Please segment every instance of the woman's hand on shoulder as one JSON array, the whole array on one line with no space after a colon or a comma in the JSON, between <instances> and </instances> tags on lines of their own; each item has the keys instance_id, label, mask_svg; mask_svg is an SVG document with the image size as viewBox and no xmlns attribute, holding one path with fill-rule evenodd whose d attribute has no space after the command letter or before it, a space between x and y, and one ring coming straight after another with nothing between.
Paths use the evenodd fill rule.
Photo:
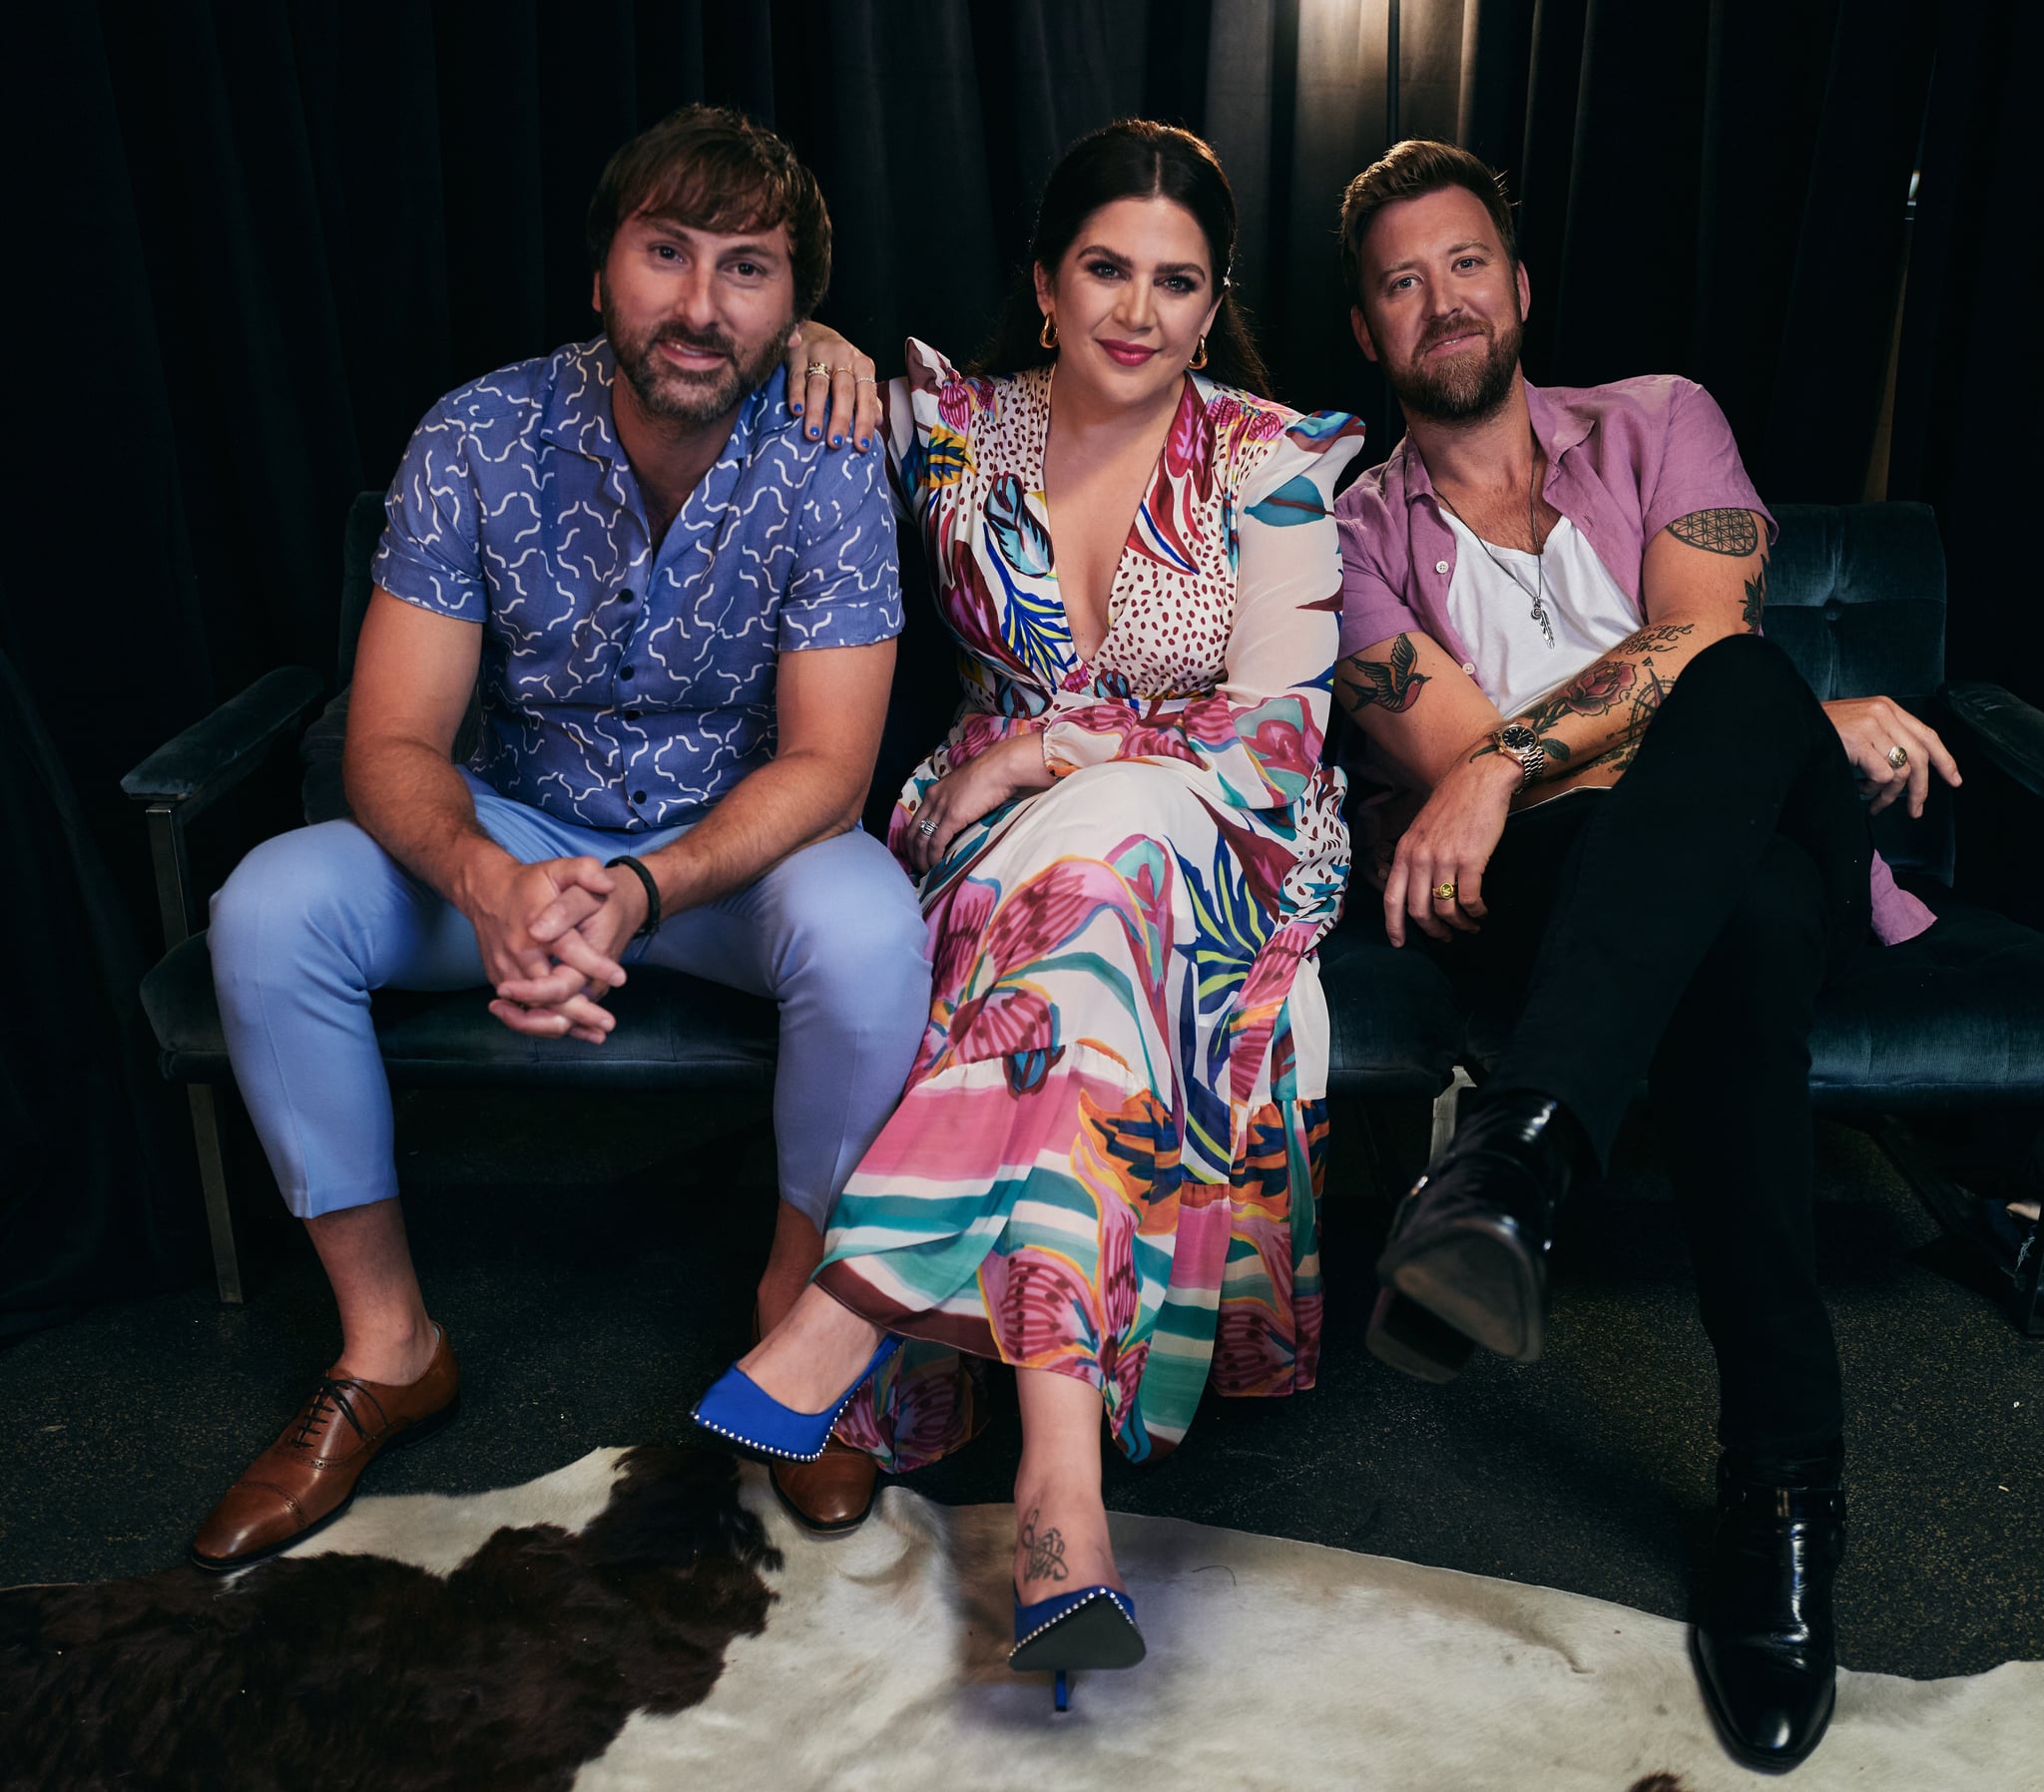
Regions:
<instances>
[{"instance_id":1,"label":"woman's hand on shoulder","mask_svg":"<svg viewBox=\"0 0 2044 1792\"><path fill-rule=\"evenodd\" d=\"M909 831L908 856L918 874L926 873L944 858L957 834L1023 791L1048 787L1053 778L1044 760L1042 734L1034 730L1005 739L957 767L929 787Z\"/></svg>"},{"instance_id":2,"label":"woman's hand on shoulder","mask_svg":"<svg viewBox=\"0 0 2044 1792\"><path fill-rule=\"evenodd\" d=\"M803 433L811 440L826 438L833 449L848 442L860 453L876 444L881 412L875 362L836 331L811 319L796 326L790 335L785 359L789 408L807 419Z\"/></svg>"}]
</instances>

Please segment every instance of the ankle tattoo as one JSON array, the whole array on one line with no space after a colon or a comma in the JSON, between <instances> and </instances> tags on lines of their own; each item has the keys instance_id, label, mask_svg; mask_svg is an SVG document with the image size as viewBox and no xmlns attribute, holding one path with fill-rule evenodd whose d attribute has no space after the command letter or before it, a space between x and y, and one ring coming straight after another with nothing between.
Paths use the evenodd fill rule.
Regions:
<instances>
[{"instance_id":1,"label":"ankle tattoo","mask_svg":"<svg viewBox=\"0 0 2044 1792\"><path fill-rule=\"evenodd\" d=\"M1024 1578L1062 1581L1068 1578L1069 1570L1064 1559L1065 1545L1061 1532L1055 1528L1039 1531L1037 1525L1040 1509L1033 1507L1020 1525L1018 1541L1025 1554Z\"/></svg>"}]
</instances>

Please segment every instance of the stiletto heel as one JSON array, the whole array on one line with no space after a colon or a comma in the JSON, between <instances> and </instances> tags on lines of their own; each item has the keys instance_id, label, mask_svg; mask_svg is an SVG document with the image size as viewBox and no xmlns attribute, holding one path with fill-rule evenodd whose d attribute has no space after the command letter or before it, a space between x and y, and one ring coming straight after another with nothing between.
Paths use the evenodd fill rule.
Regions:
<instances>
[{"instance_id":1,"label":"stiletto heel","mask_svg":"<svg viewBox=\"0 0 2044 1792\"><path fill-rule=\"evenodd\" d=\"M1017 1592L1014 1599L1014 1645L1009 1658L1011 1668L1020 1672L1052 1670L1055 1711L1069 1710L1069 1670L1083 1668L1116 1669L1134 1666L1148 1653L1130 1594L1105 1585L1094 1585L1025 1606Z\"/></svg>"},{"instance_id":2,"label":"stiletto heel","mask_svg":"<svg viewBox=\"0 0 2044 1792\"><path fill-rule=\"evenodd\" d=\"M901 1344L899 1335L885 1335L866 1365L832 1405L819 1413L796 1412L769 1396L735 1364L698 1400L690 1415L693 1422L755 1458L809 1463L819 1459L834 1425L845 1406Z\"/></svg>"}]
</instances>

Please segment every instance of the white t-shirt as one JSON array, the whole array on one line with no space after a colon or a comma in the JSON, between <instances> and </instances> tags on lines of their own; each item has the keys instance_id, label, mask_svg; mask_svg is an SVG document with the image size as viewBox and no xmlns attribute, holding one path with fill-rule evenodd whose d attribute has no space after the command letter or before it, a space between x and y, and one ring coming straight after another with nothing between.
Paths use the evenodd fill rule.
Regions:
<instances>
[{"instance_id":1,"label":"white t-shirt","mask_svg":"<svg viewBox=\"0 0 2044 1792\"><path fill-rule=\"evenodd\" d=\"M1644 620L1573 523L1564 516L1550 533L1543 557L1485 543L1443 507L1443 516L1456 539L1456 563L1445 603L1449 618L1471 654L1477 682L1503 715L1510 719L1643 627ZM1543 607L1553 631L1552 645L1533 614L1533 595L1544 587Z\"/></svg>"}]
</instances>

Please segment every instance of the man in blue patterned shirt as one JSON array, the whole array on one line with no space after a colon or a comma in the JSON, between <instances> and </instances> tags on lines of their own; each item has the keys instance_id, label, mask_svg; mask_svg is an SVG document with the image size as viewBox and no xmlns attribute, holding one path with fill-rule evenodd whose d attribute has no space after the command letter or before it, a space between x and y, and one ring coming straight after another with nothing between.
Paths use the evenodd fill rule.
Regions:
<instances>
[{"instance_id":1,"label":"man in blue patterned shirt","mask_svg":"<svg viewBox=\"0 0 2044 1792\"><path fill-rule=\"evenodd\" d=\"M339 1303L343 1348L307 1404L207 1519L192 1554L212 1569L258 1561L337 1515L380 1448L420 1437L452 1414L458 1375L445 1335L427 1316L397 1207L390 1100L368 1013L373 989L489 987L489 1011L515 1033L600 1046L615 1022L601 1000L640 964L682 969L776 999L782 1023L774 1112L781 1201L759 1317L774 1324L817 1264L828 1206L898 1097L928 1012L929 971L913 889L880 844L856 828L887 705L901 601L880 455L832 452L791 417L780 362L828 280L830 227L815 181L780 141L730 112L692 107L618 152L591 202L588 238L604 335L476 379L438 402L419 426L393 484L351 690L343 776L353 816L264 842L216 898L211 942L235 1074L286 1200L306 1224ZM799 1514L828 1529L858 1522L871 1498L871 1461L851 1451L776 1477ZM480 690L480 739L464 766L450 757L464 711Z\"/></svg>"}]
</instances>

